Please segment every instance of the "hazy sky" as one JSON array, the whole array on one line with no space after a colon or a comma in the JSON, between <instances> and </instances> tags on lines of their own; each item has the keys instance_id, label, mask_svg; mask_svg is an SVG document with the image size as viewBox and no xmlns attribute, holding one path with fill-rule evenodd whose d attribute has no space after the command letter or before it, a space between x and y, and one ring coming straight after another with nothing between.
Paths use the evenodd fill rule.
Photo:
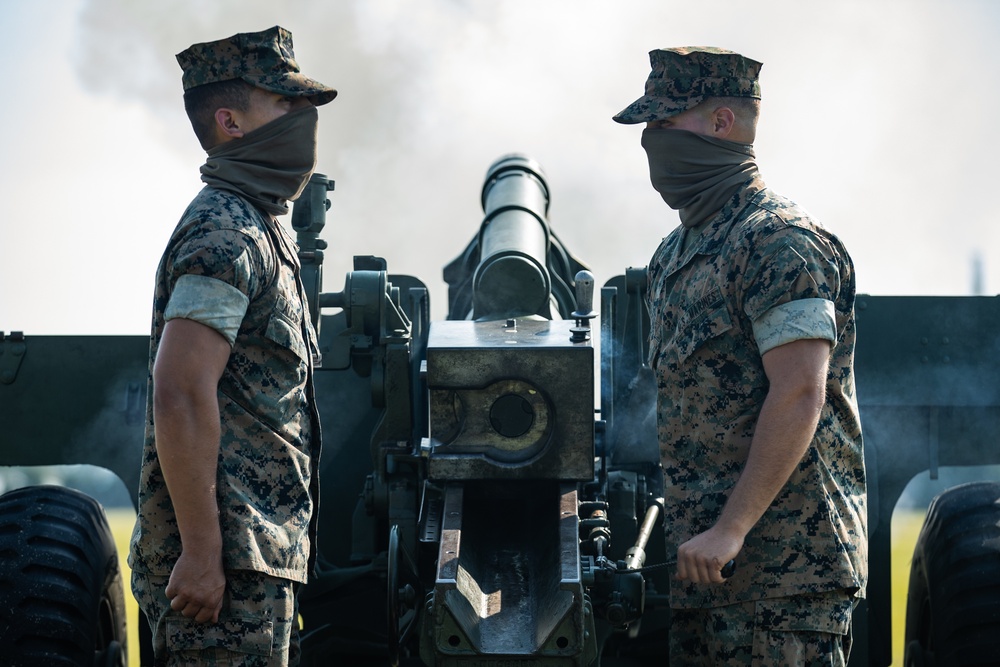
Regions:
<instances>
[{"instance_id":1,"label":"hazy sky","mask_svg":"<svg viewBox=\"0 0 1000 667\"><path fill-rule=\"evenodd\" d=\"M991 0L732 1L674 3L669 0L335 0L324 2L207 0L0 0L1 59L7 88L0 110L0 196L11 206L0 225L0 330L40 334L147 333L155 264L178 217L200 186L198 169L204 157L183 114L176 53L195 43L280 24L294 32L296 55L305 73L339 89L340 97L320 111L320 171L337 180L325 236L329 243L325 288L339 292L354 255L382 255L393 272L417 275L431 288L433 317L446 312L441 270L479 229L481 180L491 161L508 152L525 152L543 164L551 191L550 224L573 253L591 266L599 284L628 267L645 265L658 241L678 220L651 188L638 126L619 126L609 118L641 94L653 47L715 44L762 61L763 111L756 144L759 165L769 185L802 204L845 241L854 256L861 291L874 294L960 294L1000 292L1000 233L993 204L1000 173L990 154L997 144L994 114L1000 103L1000 4Z\"/></svg>"}]
</instances>

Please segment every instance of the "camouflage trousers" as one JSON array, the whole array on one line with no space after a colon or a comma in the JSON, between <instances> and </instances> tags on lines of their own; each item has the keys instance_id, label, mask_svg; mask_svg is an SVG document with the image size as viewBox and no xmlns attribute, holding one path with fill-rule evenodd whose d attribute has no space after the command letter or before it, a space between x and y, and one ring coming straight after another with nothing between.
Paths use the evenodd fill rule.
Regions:
<instances>
[{"instance_id":1,"label":"camouflage trousers","mask_svg":"<svg viewBox=\"0 0 1000 667\"><path fill-rule=\"evenodd\" d=\"M669 662L671 667L775 667L780 666L845 667L851 648L851 617L856 601L852 591L839 590L830 592L747 602L713 608L671 610Z\"/></svg>"},{"instance_id":2,"label":"camouflage trousers","mask_svg":"<svg viewBox=\"0 0 1000 667\"><path fill-rule=\"evenodd\" d=\"M298 621L294 582L251 571L226 571L227 582L223 606L217 623L198 623L172 610L165 593L168 578L132 571L132 591L152 630L155 667L194 667L203 665L224 667L293 667L299 664Z\"/></svg>"}]
</instances>

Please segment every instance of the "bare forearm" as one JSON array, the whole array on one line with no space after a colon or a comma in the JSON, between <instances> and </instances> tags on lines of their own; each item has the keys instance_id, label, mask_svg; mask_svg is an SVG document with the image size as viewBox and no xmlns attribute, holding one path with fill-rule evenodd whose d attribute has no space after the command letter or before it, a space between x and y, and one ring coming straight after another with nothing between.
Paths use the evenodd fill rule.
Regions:
<instances>
[{"instance_id":1,"label":"bare forearm","mask_svg":"<svg viewBox=\"0 0 1000 667\"><path fill-rule=\"evenodd\" d=\"M807 450L815 432L825 399L825 382L829 345L826 340L804 339L775 348L761 357L770 383L769 391L759 414L747 461L716 523L706 531L696 535L678 547L678 578L700 583L722 582L721 570L724 563L737 557L749 532L760 519L788 480Z\"/></svg>"},{"instance_id":2,"label":"bare forearm","mask_svg":"<svg viewBox=\"0 0 1000 667\"><path fill-rule=\"evenodd\" d=\"M780 395L769 394L761 409L746 465L731 493L718 522L719 527L744 537L758 521L787 482L807 450L814 435L823 402L822 390Z\"/></svg>"},{"instance_id":3,"label":"bare forearm","mask_svg":"<svg viewBox=\"0 0 1000 667\"><path fill-rule=\"evenodd\" d=\"M218 621L226 581L223 569L222 541L216 496L216 479L220 432L218 405L214 394L160 391L154 393L154 412L156 444L161 467L172 503L181 538L182 550L173 568L165 591L173 610L201 622Z\"/></svg>"},{"instance_id":4,"label":"bare forearm","mask_svg":"<svg viewBox=\"0 0 1000 667\"><path fill-rule=\"evenodd\" d=\"M154 415L156 446L165 481L173 504L184 550L215 551L222 550L216 495L217 464L221 431L217 398L214 391L204 391L199 395L165 389L157 391L154 401Z\"/></svg>"}]
</instances>

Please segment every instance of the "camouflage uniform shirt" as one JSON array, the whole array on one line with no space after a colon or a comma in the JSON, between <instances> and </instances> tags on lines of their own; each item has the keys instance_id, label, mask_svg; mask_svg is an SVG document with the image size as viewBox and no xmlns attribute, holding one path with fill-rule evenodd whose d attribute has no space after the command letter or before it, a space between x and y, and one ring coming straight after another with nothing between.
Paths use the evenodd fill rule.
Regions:
<instances>
[{"instance_id":1,"label":"camouflage uniform shirt","mask_svg":"<svg viewBox=\"0 0 1000 667\"><path fill-rule=\"evenodd\" d=\"M720 585L698 585L671 579L672 607L710 607L750 600L840 589L855 589L863 596L867 575L867 530L864 459L853 377L855 277L851 260L841 243L793 203L768 190L757 176L732 197L723 209L685 249L686 230L680 227L664 240L651 261L649 273L650 360L658 385L657 425L665 482L665 523L668 555L676 554L677 546L714 525L746 462L757 419L769 387L761 356L775 345L762 342L754 327L767 314L816 305L828 313L829 334L788 335L784 342L801 338L828 338L832 345L824 406L809 450L767 511L747 536L733 577ZM786 329L796 327L795 316L783 320Z\"/></svg>"},{"instance_id":2,"label":"camouflage uniform shirt","mask_svg":"<svg viewBox=\"0 0 1000 667\"><path fill-rule=\"evenodd\" d=\"M166 321L178 315L210 325L228 338L233 350L217 387L222 431L218 464L217 493L223 541L224 567L228 570L252 570L300 582L306 581L314 543L315 504L318 494L319 423L313 400L312 354L317 344L298 276L299 266L294 243L275 220L235 194L206 186L192 202L172 235L157 272L151 342L146 432L139 492L139 512L132 538L130 566L153 575L168 575L180 553L181 543L173 508L161 471L154 439L152 368ZM246 307L233 310L224 304L236 302ZM180 292L187 298L170 300Z\"/></svg>"}]
</instances>

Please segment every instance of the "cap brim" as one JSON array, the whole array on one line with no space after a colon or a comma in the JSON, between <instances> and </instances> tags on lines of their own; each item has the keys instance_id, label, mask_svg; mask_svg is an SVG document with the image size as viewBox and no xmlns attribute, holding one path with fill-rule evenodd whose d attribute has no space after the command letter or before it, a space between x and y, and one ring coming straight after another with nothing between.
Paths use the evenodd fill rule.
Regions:
<instances>
[{"instance_id":1,"label":"cap brim","mask_svg":"<svg viewBox=\"0 0 1000 667\"><path fill-rule=\"evenodd\" d=\"M286 76L276 83L264 86L257 82L251 82L255 85L275 93L299 97L309 97L317 107L328 103L334 99L339 92L335 89L324 85L299 73L294 73Z\"/></svg>"},{"instance_id":2,"label":"cap brim","mask_svg":"<svg viewBox=\"0 0 1000 667\"><path fill-rule=\"evenodd\" d=\"M635 124L667 119L695 106L705 99L700 95L692 96L683 100L674 100L669 98L644 95L631 104L613 117L614 121L624 124Z\"/></svg>"}]
</instances>

